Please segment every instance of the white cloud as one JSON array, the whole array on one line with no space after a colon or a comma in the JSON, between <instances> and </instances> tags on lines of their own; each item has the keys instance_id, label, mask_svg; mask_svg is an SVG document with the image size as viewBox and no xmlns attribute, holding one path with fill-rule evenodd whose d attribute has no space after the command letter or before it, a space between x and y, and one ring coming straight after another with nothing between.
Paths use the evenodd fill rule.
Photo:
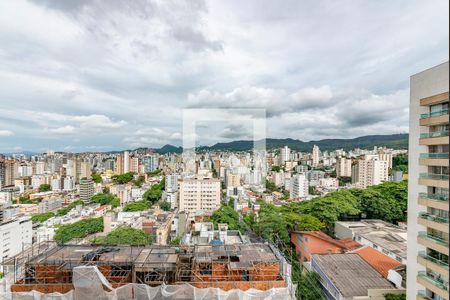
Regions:
<instances>
[{"instance_id":1,"label":"white cloud","mask_svg":"<svg viewBox=\"0 0 450 300\"><path fill-rule=\"evenodd\" d=\"M0 130L0 136L5 137L14 136L14 132L13 132L9 130Z\"/></svg>"},{"instance_id":2,"label":"white cloud","mask_svg":"<svg viewBox=\"0 0 450 300\"><path fill-rule=\"evenodd\" d=\"M7 128L15 134L1 141L2 150L20 145L26 150L63 147L70 144L78 150L89 146L104 145L122 149L141 143L149 145L177 140L172 134L182 131L181 110L186 107L217 107L266 108L268 113L268 135L272 137L288 137L304 139L318 139L326 137L353 137L361 134L390 133L407 128L407 94L409 75L448 60L448 1L442 0L433 2L416 0L382 1L301 1L287 0L280 4L270 0L228 1L169 1L147 0L125 1L85 1L17 0L0 3L0 128ZM207 137L220 140L220 134L233 135L212 128ZM155 128L147 136L136 134L142 128Z\"/></svg>"}]
</instances>

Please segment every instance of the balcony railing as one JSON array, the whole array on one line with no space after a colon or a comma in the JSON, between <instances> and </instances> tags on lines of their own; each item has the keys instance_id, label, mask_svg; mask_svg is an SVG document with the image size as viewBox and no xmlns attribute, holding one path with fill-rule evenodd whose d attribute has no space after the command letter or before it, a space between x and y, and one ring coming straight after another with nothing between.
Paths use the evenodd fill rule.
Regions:
<instances>
[{"instance_id":1,"label":"balcony railing","mask_svg":"<svg viewBox=\"0 0 450 300\"><path fill-rule=\"evenodd\" d=\"M420 115L420 119L424 119L432 117L440 116L444 115L448 115L449 114L449 110L448 109L444 109L444 110L434 112L426 113Z\"/></svg>"},{"instance_id":2,"label":"balcony railing","mask_svg":"<svg viewBox=\"0 0 450 300\"><path fill-rule=\"evenodd\" d=\"M449 195L443 194L433 194L425 193L421 192L420 194L419 192L419 197L425 199L440 201L449 201Z\"/></svg>"},{"instance_id":3,"label":"balcony railing","mask_svg":"<svg viewBox=\"0 0 450 300\"><path fill-rule=\"evenodd\" d=\"M438 132L434 132L424 133L420 134L420 138L429 138L440 137L444 137L449 136L449 131L436 131Z\"/></svg>"},{"instance_id":4,"label":"balcony railing","mask_svg":"<svg viewBox=\"0 0 450 300\"><path fill-rule=\"evenodd\" d=\"M448 270L449 269L449 265L447 261L440 260L433 257L429 255L424 251L420 251L418 254L418 255L426 260L430 261Z\"/></svg>"},{"instance_id":5,"label":"balcony railing","mask_svg":"<svg viewBox=\"0 0 450 300\"><path fill-rule=\"evenodd\" d=\"M437 236L432 235L427 233L424 231L420 231L419 233L419 237L435 242L435 243L443 246L447 246L448 248L448 240L444 240L444 239Z\"/></svg>"},{"instance_id":6,"label":"balcony railing","mask_svg":"<svg viewBox=\"0 0 450 300\"><path fill-rule=\"evenodd\" d=\"M420 154L420 158L431 158L431 159L435 158L440 159L444 159L449 158L449 153L447 152L444 152L440 153L422 153Z\"/></svg>"},{"instance_id":7,"label":"balcony railing","mask_svg":"<svg viewBox=\"0 0 450 300\"><path fill-rule=\"evenodd\" d=\"M448 247L449 245L449 241L439 237L429 234L426 232L419 232L418 235L420 237L434 242L440 245Z\"/></svg>"},{"instance_id":8,"label":"balcony railing","mask_svg":"<svg viewBox=\"0 0 450 300\"><path fill-rule=\"evenodd\" d=\"M443 180L447 181L449 179L449 175L444 174L440 174L424 173L420 173L420 178L428 179L439 180Z\"/></svg>"},{"instance_id":9,"label":"balcony railing","mask_svg":"<svg viewBox=\"0 0 450 300\"><path fill-rule=\"evenodd\" d=\"M431 283L441 289L448 291L449 289L448 282L445 281L441 279L436 279L426 273L426 271L419 271L418 274L418 276Z\"/></svg>"},{"instance_id":10,"label":"balcony railing","mask_svg":"<svg viewBox=\"0 0 450 300\"><path fill-rule=\"evenodd\" d=\"M447 217L442 217L430 214L426 212L420 212L419 215L420 218L436 222L441 223L449 223L449 218Z\"/></svg>"},{"instance_id":11,"label":"balcony railing","mask_svg":"<svg viewBox=\"0 0 450 300\"><path fill-rule=\"evenodd\" d=\"M425 293L427 292L423 290L419 290L418 293L418 297L419 295L422 299L429 300L434 300L434 299L430 297Z\"/></svg>"}]
</instances>

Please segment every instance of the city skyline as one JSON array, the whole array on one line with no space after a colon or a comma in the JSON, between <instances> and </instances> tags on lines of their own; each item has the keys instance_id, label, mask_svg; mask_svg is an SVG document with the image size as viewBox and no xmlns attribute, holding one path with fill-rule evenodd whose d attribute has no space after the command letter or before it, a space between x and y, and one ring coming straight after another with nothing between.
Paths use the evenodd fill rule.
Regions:
<instances>
[{"instance_id":1,"label":"city skyline","mask_svg":"<svg viewBox=\"0 0 450 300\"><path fill-rule=\"evenodd\" d=\"M58 2L35 0L0 4L0 81L0 152L44 151L49 149L74 152L160 147L166 144L181 145L182 132L181 117L184 108L265 108L267 112L267 136L299 139L305 141L333 138L351 138L374 134L408 133L409 76L448 60L448 1L439 1L431 5L421 1L377 2L341 2L331 5L324 2L287 2L280 5L270 1L248 3L207 1L180 3L141 1L125 5L118 2ZM200 144L249 139L250 125L222 121L200 126L198 131Z\"/></svg>"}]
</instances>

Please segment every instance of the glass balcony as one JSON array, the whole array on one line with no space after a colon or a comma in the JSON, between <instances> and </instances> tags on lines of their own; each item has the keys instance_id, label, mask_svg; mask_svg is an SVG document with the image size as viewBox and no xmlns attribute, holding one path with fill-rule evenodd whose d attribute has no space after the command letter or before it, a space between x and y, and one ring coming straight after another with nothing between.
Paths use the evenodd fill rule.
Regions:
<instances>
[{"instance_id":1,"label":"glass balcony","mask_svg":"<svg viewBox=\"0 0 450 300\"><path fill-rule=\"evenodd\" d=\"M448 152L442 153L422 153L420 154L420 158L432 158L444 159L449 158L449 154Z\"/></svg>"},{"instance_id":2,"label":"glass balcony","mask_svg":"<svg viewBox=\"0 0 450 300\"><path fill-rule=\"evenodd\" d=\"M436 131L438 132L434 132L424 133L420 134L420 138L429 138L440 137L444 137L449 136L449 131Z\"/></svg>"},{"instance_id":3,"label":"glass balcony","mask_svg":"<svg viewBox=\"0 0 450 300\"><path fill-rule=\"evenodd\" d=\"M433 215L426 212L420 212L419 215L420 218L436 222L441 223L449 223L449 218L436 216L437 215Z\"/></svg>"},{"instance_id":4,"label":"glass balcony","mask_svg":"<svg viewBox=\"0 0 450 300\"><path fill-rule=\"evenodd\" d=\"M418 254L418 256L419 256L442 267L448 270L449 270L449 265L447 261L440 260L429 255L424 251L420 251Z\"/></svg>"},{"instance_id":5,"label":"glass balcony","mask_svg":"<svg viewBox=\"0 0 450 300\"><path fill-rule=\"evenodd\" d=\"M419 232L418 235L420 237L434 242L440 245L448 247L449 245L449 241L439 237L429 234L426 232Z\"/></svg>"},{"instance_id":6,"label":"glass balcony","mask_svg":"<svg viewBox=\"0 0 450 300\"><path fill-rule=\"evenodd\" d=\"M419 271L418 273L418 277L422 278L427 281L441 289L448 291L448 282L443 280L444 279L436 279L426 273L426 271Z\"/></svg>"},{"instance_id":7,"label":"glass balcony","mask_svg":"<svg viewBox=\"0 0 450 300\"><path fill-rule=\"evenodd\" d=\"M422 297L421 298L421 299L430 300L434 300L434 299L430 297L425 293L427 292L423 290L419 290L418 292L418 296Z\"/></svg>"},{"instance_id":8,"label":"glass balcony","mask_svg":"<svg viewBox=\"0 0 450 300\"><path fill-rule=\"evenodd\" d=\"M449 201L449 195L441 194L433 194L425 193L421 192L423 193L419 193L419 197L425 199L440 201Z\"/></svg>"},{"instance_id":9,"label":"glass balcony","mask_svg":"<svg viewBox=\"0 0 450 300\"><path fill-rule=\"evenodd\" d=\"M420 173L419 177L421 178L428 179L439 180L443 180L447 181L449 179L449 175L444 174L440 174L424 173Z\"/></svg>"},{"instance_id":10,"label":"glass balcony","mask_svg":"<svg viewBox=\"0 0 450 300\"><path fill-rule=\"evenodd\" d=\"M448 115L449 114L449 110L448 109L444 109L444 110L434 112L426 113L420 115L420 119L424 119L432 117L440 116L444 115Z\"/></svg>"}]
</instances>

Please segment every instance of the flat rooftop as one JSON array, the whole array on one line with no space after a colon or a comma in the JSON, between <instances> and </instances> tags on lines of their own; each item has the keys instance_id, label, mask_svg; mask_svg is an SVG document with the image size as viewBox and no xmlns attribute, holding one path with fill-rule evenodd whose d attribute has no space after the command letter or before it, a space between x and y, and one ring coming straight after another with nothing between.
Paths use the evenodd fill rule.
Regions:
<instances>
[{"instance_id":1,"label":"flat rooftop","mask_svg":"<svg viewBox=\"0 0 450 300\"><path fill-rule=\"evenodd\" d=\"M407 250L407 230L393 224L380 220L365 220L353 222L349 221L345 222L339 221L338 224L346 227L352 230L353 234L360 236L384 248L389 251L394 253L401 257L406 258Z\"/></svg>"},{"instance_id":2,"label":"flat rooftop","mask_svg":"<svg viewBox=\"0 0 450 300\"><path fill-rule=\"evenodd\" d=\"M340 292L345 297L368 296L368 289L393 289L395 288L389 281L385 279L365 261L357 254L349 253L344 254L316 254L312 256L313 264L316 264L319 268Z\"/></svg>"}]
</instances>

